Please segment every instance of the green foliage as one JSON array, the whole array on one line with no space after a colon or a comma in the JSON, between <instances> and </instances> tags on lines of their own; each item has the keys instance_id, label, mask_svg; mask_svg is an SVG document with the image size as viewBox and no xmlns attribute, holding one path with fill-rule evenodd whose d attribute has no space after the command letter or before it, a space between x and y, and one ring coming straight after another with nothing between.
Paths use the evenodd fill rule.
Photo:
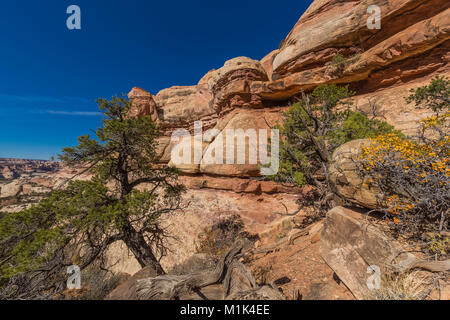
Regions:
<instances>
[{"instance_id":1,"label":"green foliage","mask_svg":"<svg viewBox=\"0 0 450 320\"><path fill-rule=\"evenodd\" d=\"M379 198L380 202L377 210L385 213L387 218L392 219L392 229L398 233L413 240L420 240L424 234L429 232L437 234L448 230L450 209L450 187L449 183L450 171L450 139L448 135L449 111L449 82L443 78L436 77L426 86L413 90L407 101L414 102L418 108L429 108L438 114L420 121L419 135L413 138L400 137L393 135L384 135L375 137L370 145L362 147L359 161L360 167L360 177L374 185L380 190ZM430 251L435 254L438 247L436 242ZM433 134L426 134L430 128Z\"/></svg>"},{"instance_id":2,"label":"green foliage","mask_svg":"<svg viewBox=\"0 0 450 320\"><path fill-rule=\"evenodd\" d=\"M438 257L446 257L449 253L450 255L450 238L442 235L441 234L431 233L427 233L426 236L427 247L426 249L429 253Z\"/></svg>"},{"instance_id":3,"label":"green foliage","mask_svg":"<svg viewBox=\"0 0 450 320\"><path fill-rule=\"evenodd\" d=\"M60 160L64 161L69 165L74 166L83 163L93 163L94 172L103 179L111 178L125 182L123 178L126 170L134 173L134 175L145 176L152 175L154 171L156 142L155 138L159 133L155 125L148 116L137 118L126 117L131 107L131 103L123 98L114 97L111 101L103 99L98 100L99 107L105 116L102 127L97 129L96 133L97 139L92 139L89 135L85 135L78 138L79 143L76 147L64 148L63 150L64 154L59 156ZM129 192L131 189L123 190ZM168 169L166 173L171 173Z\"/></svg>"},{"instance_id":4,"label":"green foliage","mask_svg":"<svg viewBox=\"0 0 450 320\"><path fill-rule=\"evenodd\" d=\"M334 85L320 85L308 97L304 96L302 101L295 103L284 115L283 123L279 127L282 138L280 152L280 169L277 175L270 178L280 182L292 183L298 186L302 186L306 184L312 184L320 187L324 186L313 175L319 170L323 170L331 159L331 154L338 146L355 139L368 138L385 133L396 132L393 127L382 121L368 118L365 114L349 110L350 103L345 100L354 94L345 86L341 87Z\"/></svg>"},{"instance_id":5,"label":"green foliage","mask_svg":"<svg viewBox=\"0 0 450 320\"><path fill-rule=\"evenodd\" d=\"M340 126L337 127L335 131L331 131L327 137L333 145L341 145L349 141L359 139L372 138L381 134L396 133L399 137L404 135L399 131L394 129L394 127L383 121L376 119L371 119L359 112L349 111L347 117Z\"/></svg>"},{"instance_id":6,"label":"green foliage","mask_svg":"<svg viewBox=\"0 0 450 320\"><path fill-rule=\"evenodd\" d=\"M332 60L332 64L335 65L340 65L345 64L346 60L341 54L335 54L337 55L333 56Z\"/></svg>"},{"instance_id":7,"label":"green foliage","mask_svg":"<svg viewBox=\"0 0 450 320\"><path fill-rule=\"evenodd\" d=\"M332 58L331 65L331 74L338 76L342 75L343 72L347 63L347 59L343 56L341 54L337 54Z\"/></svg>"},{"instance_id":8,"label":"green foliage","mask_svg":"<svg viewBox=\"0 0 450 320\"><path fill-rule=\"evenodd\" d=\"M20 212L4 215L0 220L0 262L0 286L9 283L5 291L17 296L24 295L32 297L55 294L65 288L65 268L75 263L83 269L98 261L104 268L105 255L110 245L120 240L125 243L142 266L152 265L159 274L163 272L156 255L164 255L166 250L164 245L167 235L164 229L159 227L159 219L162 214L171 212L180 208L181 197L184 187L177 183L177 169L162 167L157 164L155 151L158 129L149 117L135 118L127 117L132 104L125 99L116 97L111 100L99 99L98 104L104 116L102 127L96 130L96 140L88 135L79 137L77 146L64 149L60 159L70 166L84 171L88 170L93 176L89 181L70 181L64 190L56 190L34 207ZM136 187L146 184L146 191L138 191ZM3 293L0 287L0 298Z\"/></svg>"},{"instance_id":9,"label":"green foliage","mask_svg":"<svg viewBox=\"0 0 450 320\"><path fill-rule=\"evenodd\" d=\"M436 77L431 81L429 85L423 86L416 89L410 89L411 95L405 98L408 103L414 102L417 107L425 108L430 109L436 112L448 110L450 103L450 80L444 76L440 77L437 74Z\"/></svg>"},{"instance_id":10,"label":"green foliage","mask_svg":"<svg viewBox=\"0 0 450 320\"><path fill-rule=\"evenodd\" d=\"M420 124L419 135L419 139L424 143L428 144L433 143L437 140L444 140L448 138L448 134L450 127L450 81L448 78L436 76L430 83L429 85L420 87L415 90L411 89L411 95L405 98L408 103L415 102L416 107L428 109L434 111L435 115L422 120Z\"/></svg>"}]
</instances>

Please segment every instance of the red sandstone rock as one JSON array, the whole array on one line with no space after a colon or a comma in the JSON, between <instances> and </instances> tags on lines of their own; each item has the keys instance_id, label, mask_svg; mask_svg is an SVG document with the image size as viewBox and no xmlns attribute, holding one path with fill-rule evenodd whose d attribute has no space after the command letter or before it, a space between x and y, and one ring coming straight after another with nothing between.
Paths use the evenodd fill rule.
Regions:
<instances>
[{"instance_id":1,"label":"red sandstone rock","mask_svg":"<svg viewBox=\"0 0 450 320\"><path fill-rule=\"evenodd\" d=\"M266 72L260 62L246 57L238 57L225 62L223 67L212 73L208 83L209 88L212 93L214 98L213 102L217 113L220 113L230 109L239 108L258 108L262 107L262 103L261 98L257 95L253 95L250 91L250 83L254 81L267 81L268 79Z\"/></svg>"},{"instance_id":2,"label":"red sandstone rock","mask_svg":"<svg viewBox=\"0 0 450 320\"><path fill-rule=\"evenodd\" d=\"M135 117L150 116L152 121L156 122L158 118L156 104L151 94L140 88L134 87L127 96L132 102L132 107L129 113L129 117Z\"/></svg>"},{"instance_id":3,"label":"red sandstone rock","mask_svg":"<svg viewBox=\"0 0 450 320\"><path fill-rule=\"evenodd\" d=\"M234 58L226 62L222 68L209 71L195 86L174 87L160 91L155 97L156 106L161 116L161 125L167 137L161 139L159 150L161 163L169 163L174 144L168 139L175 128L187 128L192 134L194 121L202 120L204 129L215 128L222 132L226 129L259 129L268 127L260 121L272 110L279 110L287 107L289 99L303 90L308 91L321 84L337 83L342 84L351 83L356 95L353 100L360 109L368 109L369 103L376 103L380 108L385 119L406 133L414 133L417 121L428 115L424 112L418 112L413 105L407 105L404 99L410 89L426 83L435 74L450 75L449 59L450 35L450 4L443 0L416 1L410 0L381 0L374 1L315 0L299 20L278 49L271 52L259 62L245 57ZM211 165L201 164L199 168L190 166L182 169L186 172L230 176L249 176L258 175L255 165ZM366 25L368 15L367 8L370 3L380 6L382 13L382 30L369 30ZM338 52L349 60L342 75L331 74L330 61ZM203 146L206 152L215 146Z\"/></svg>"},{"instance_id":4,"label":"red sandstone rock","mask_svg":"<svg viewBox=\"0 0 450 320\"><path fill-rule=\"evenodd\" d=\"M425 117L426 113L406 104L404 98L410 89L427 84L435 74L450 76L449 0L315 0L302 16L283 42L279 50L274 50L260 61L244 57L228 60L221 69L210 71L194 86L176 86L162 90L155 96L139 88L133 88L129 95L134 104L129 116L149 115L158 122L165 136L160 138L157 152L161 163L170 163L174 145L169 137L176 128L186 128L192 133L194 121L202 121L204 130L214 128L221 132L227 129L259 129L271 127L280 119L281 111L287 108L291 99L303 90L308 91L321 84L350 84L356 95L353 100L359 109L368 110L370 101L374 101L379 105L386 120L408 134L414 133L417 121ZM193 254L198 233L220 215L240 214L252 231L264 233L268 223L277 223L280 216L276 214L285 211L283 204L293 213L297 208L297 190L288 190L278 184L247 178L258 175L258 165L222 165L208 164L202 163L180 167L184 173L180 180L189 188L185 198L194 204L182 215L169 217L168 222L173 231L179 236L182 244L173 244L174 253L162 260L165 266L180 262ZM57 173L30 178L13 185L2 185L2 195L13 196L23 190L27 193L32 192L29 180L41 188L59 186L77 171L62 167ZM380 5L382 13L382 30L368 30L366 25L368 5ZM348 62L342 75L330 75L330 61L338 53L346 57ZM202 143L202 154L212 147L215 142L211 139ZM358 193L353 193L356 203L369 200ZM33 171L33 167L22 166L22 171ZM315 244L319 237L317 232L313 240Z\"/></svg>"}]
</instances>

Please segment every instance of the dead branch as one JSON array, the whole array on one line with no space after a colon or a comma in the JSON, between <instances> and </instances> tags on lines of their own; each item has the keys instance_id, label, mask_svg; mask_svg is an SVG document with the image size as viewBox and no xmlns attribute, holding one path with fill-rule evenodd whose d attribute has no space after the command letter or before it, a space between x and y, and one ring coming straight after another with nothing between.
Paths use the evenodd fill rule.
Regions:
<instances>
[{"instance_id":1,"label":"dead branch","mask_svg":"<svg viewBox=\"0 0 450 320\"><path fill-rule=\"evenodd\" d=\"M190 293L196 293L205 299L200 289L216 285L222 283L222 290L214 295L216 299L249 300L284 300L285 296L276 289L266 285L266 286L259 287L250 271L242 263L237 260L243 250L248 244L245 239L239 239L235 243L222 258L213 270L196 272L191 274L176 276L164 275L153 278L138 280L137 291L137 297L141 300L167 300L182 299L188 297L192 297Z\"/></svg>"},{"instance_id":2,"label":"dead branch","mask_svg":"<svg viewBox=\"0 0 450 320\"><path fill-rule=\"evenodd\" d=\"M190 275L174 276L166 275L147 279L139 280L137 292L138 297L143 300L172 300L184 293L190 292L195 289L199 289L222 281L225 277L228 269L232 264L233 260L239 252L240 253L244 246L244 240L239 238L235 243L221 259L214 270L204 272L198 272Z\"/></svg>"}]
</instances>

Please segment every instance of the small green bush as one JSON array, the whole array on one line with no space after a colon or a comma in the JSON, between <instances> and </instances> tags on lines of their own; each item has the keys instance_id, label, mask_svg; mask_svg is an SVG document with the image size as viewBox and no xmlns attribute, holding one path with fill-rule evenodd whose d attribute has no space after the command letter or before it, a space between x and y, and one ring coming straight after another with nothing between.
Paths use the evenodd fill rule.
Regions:
<instances>
[{"instance_id":1,"label":"small green bush","mask_svg":"<svg viewBox=\"0 0 450 320\"><path fill-rule=\"evenodd\" d=\"M332 75L339 76L344 72L346 64L347 64L347 60L344 56L340 54L337 54L332 58L331 63L331 67L330 72Z\"/></svg>"},{"instance_id":2,"label":"small green bush","mask_svg":"<svg viewBox=\"0 0 450 320\"><path fill-rule=\"evenodd\" d=\"M331 159L332 152L341 145L351 140L374 137L380 134L394 133L399 134L392 126L381 120L371 119L366 115L349 109L350 103L346 100L354 94L346 86L342 87L334 85L320 85L310 95L306 96L300 101L292 105L284 115L282 124L278 126L282 138L280 149L280 168L277 175L270 178L276 181L286 183L292 183L300 187L306 184L314 185L320 189L325 185L313 177L318 170L325 170Z\"/></svg>"},{"instance_id":3,"label":"small green bush","mask_svg":"<svg viewBox=\"0 0 450 320\"><path fill-rule=\"evenodd\" d=\"M436 77L427 85L411 91L411 95L405 99L409 102L415 102L416 107L430 109L436 114L421 121L417 136L408 138L387 134L375 137L370 145L362 147L360 157L360 175L380 190L380 204L377 210L385 213L387 218L393 220L392 227L398 234L414 240L420 240L425 233L440 233L444 231L448 231L450 215L450 138L448 134L450 119L450 81L444 78Z\"/></svg>"},{"instance_id":4,"label":"small green bush","mask_svg":"<svg viewBox=\"0 0 450 320\"><path fill-rule=\"evenodd\" d=\"M102 300L106 298L110 292L111 292L124 281L127 279L123 275L119 274L114 274L110 272L103 270L97 266L91 266L82 272L81 278L83 282L83 287L86 287L86 292L82 300Z\"/></svg>"}]
</instances>

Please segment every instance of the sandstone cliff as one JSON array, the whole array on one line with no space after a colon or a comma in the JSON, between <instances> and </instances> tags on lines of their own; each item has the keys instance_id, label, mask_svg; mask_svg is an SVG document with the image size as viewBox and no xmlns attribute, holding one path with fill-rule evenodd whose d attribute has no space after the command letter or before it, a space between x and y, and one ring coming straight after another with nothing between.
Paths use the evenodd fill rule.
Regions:
<instances>
[{"instance_id":1,"label":"sandstone cliff","mask_svg":"<svg viewBox=\"0 0 450 320\"><path fill-rule=\"evenodd\" d=\"M154 96L146 94L146 101L135 99L135 114L154 114L154 109L147 111L149 105L154 106L165 135L160 141L159 151L161 163L170 163L170 155L175 143L170 143L170 134L177 128L184 128L193 133L194 121L202 121L204 130L213 128L223 133L228 129L266 129L276 124L281 114L302 90L307 92L320 84L348 84L357 94L352 98L355 107L368 112L375 104L378 109L378 115L407 134L413 134L418 120L427 116L403 100L410 90L426 83L436 74L449 75L450 45L450 2L443 0L377 0L373 1L357 0L316 0L302 16L278 48L259 61L244 57L238 57L225 62L222 68L208 72L196 85L185 87L178 86L162 90ZM198 164L178 166L186 174L183 178L189 189L187 196L194 205L179 222L184 225L181 237L188 242L197 231L195 224L211 220L219 214L239 213L254 230L262 231L267 223L274 223L278 217L274 212L295 211L297 197L289 190L265 181L258 181L258 165L209 165L203 160ZM370 14L366 11L370 4L381 7L381 29L368 29L367 24ZM337 73L331 59L337 54L344 56L345 62ZM208 141L203 141L201 151L204 157L215 144L214 137ZM135 87L130 94L130 98L134 97ZM184 226L188 220L190 226Z\"/></svg>"},{"instance_id":2,"label":"sandstone cliff","mask_svg":"<svg viewBox=\"0 0 450 320\"><path fill-rule=\"evenodd\" d=\"M202 120L204 129L214 128L221 132L228 129L266 128L279 120L281 110L285 109L302 90L308 91L320 84L334 83L347 84L357 93L353 99L356 107L363 110L374 104L378 105L380 115L406 133L413 133L418 119L426 117L403 100L409 90L425 83L436 74L449 75L450 2L442 0L386 0L368 1L316 0L299 20L278 49L271 52L260 61L239 57L227 61L222 68L208 72L197 85L186 87L174 87L162 90L154 96L136 88L131 91L129 97L134 98L138 90L147 99L135 98L135 114L158 114L159 122L165 133L160 143L161 161L166 163L170 161L170 150L174 147L170 142L170 135L175 128L185 128L193 132L194 122ZM188 173L212 175L245 177L257 175L255 166L233 166L221 165L209 166L202 163L196 167L180 168ZM381 29L369 29L367 25L369 5L378 5L381 9ZM338 73L332 63L332 58L339 53L346 59ZM202 147L205 156L212 141L207 141Z\"/></svg>"},{"instance_id":3,"label":"sandstone cliff","mask_svg":"<svg viewBox=\"0 0 450 320\"><path fill-rule=\"evenodd\" d=\"M225 62L222 68L208 72L196 85L171 87L156 93L149 93L140 88L133 88L128 96L135 103L130 116L150 115L160 126L164 134L160 139L158 149L161 163L171 163L171 150L177 145L171 141L171 134L176 129L184 128L193 133L195 121L202 121L203 130L214 129L218 132L224 132L228 129L266 129L276 124L282 113L302 90L308 91L321 84L348 84L357 93L353 98L355 108L368 111L375 103L379 108L378 115L408 134L413 134L418 120L427 116L405 102L404 98L411 89L425 84L435 75L450 75L450 2L445 0L315 0L278 47L260 61L245 57L238 57ZM293 212L297 209L298 191L258 179L259 166L254 164L242 165L210 165L202 158L200 163L180 166L188 191L185 196L192 205L181 215L170 217L167 221L181 240L182 246L174 243L174 253L163 259L163 265L168 266L184 260L194 252L196 236L205 225L211 224L219 215L240 214L251 230L262 234L271 228L277 228L280 219L279 212ZM367 25L369 4L381 7L381 29L369 29ZM123 252L124 263L116 267L126 272L133 273L139 270L139 265ZM201 154L205 156L214 146L214 136L201 144ZM338 73L331 59L337 54L344 56L345 61Z\"/></svg>"}]
</instances>

